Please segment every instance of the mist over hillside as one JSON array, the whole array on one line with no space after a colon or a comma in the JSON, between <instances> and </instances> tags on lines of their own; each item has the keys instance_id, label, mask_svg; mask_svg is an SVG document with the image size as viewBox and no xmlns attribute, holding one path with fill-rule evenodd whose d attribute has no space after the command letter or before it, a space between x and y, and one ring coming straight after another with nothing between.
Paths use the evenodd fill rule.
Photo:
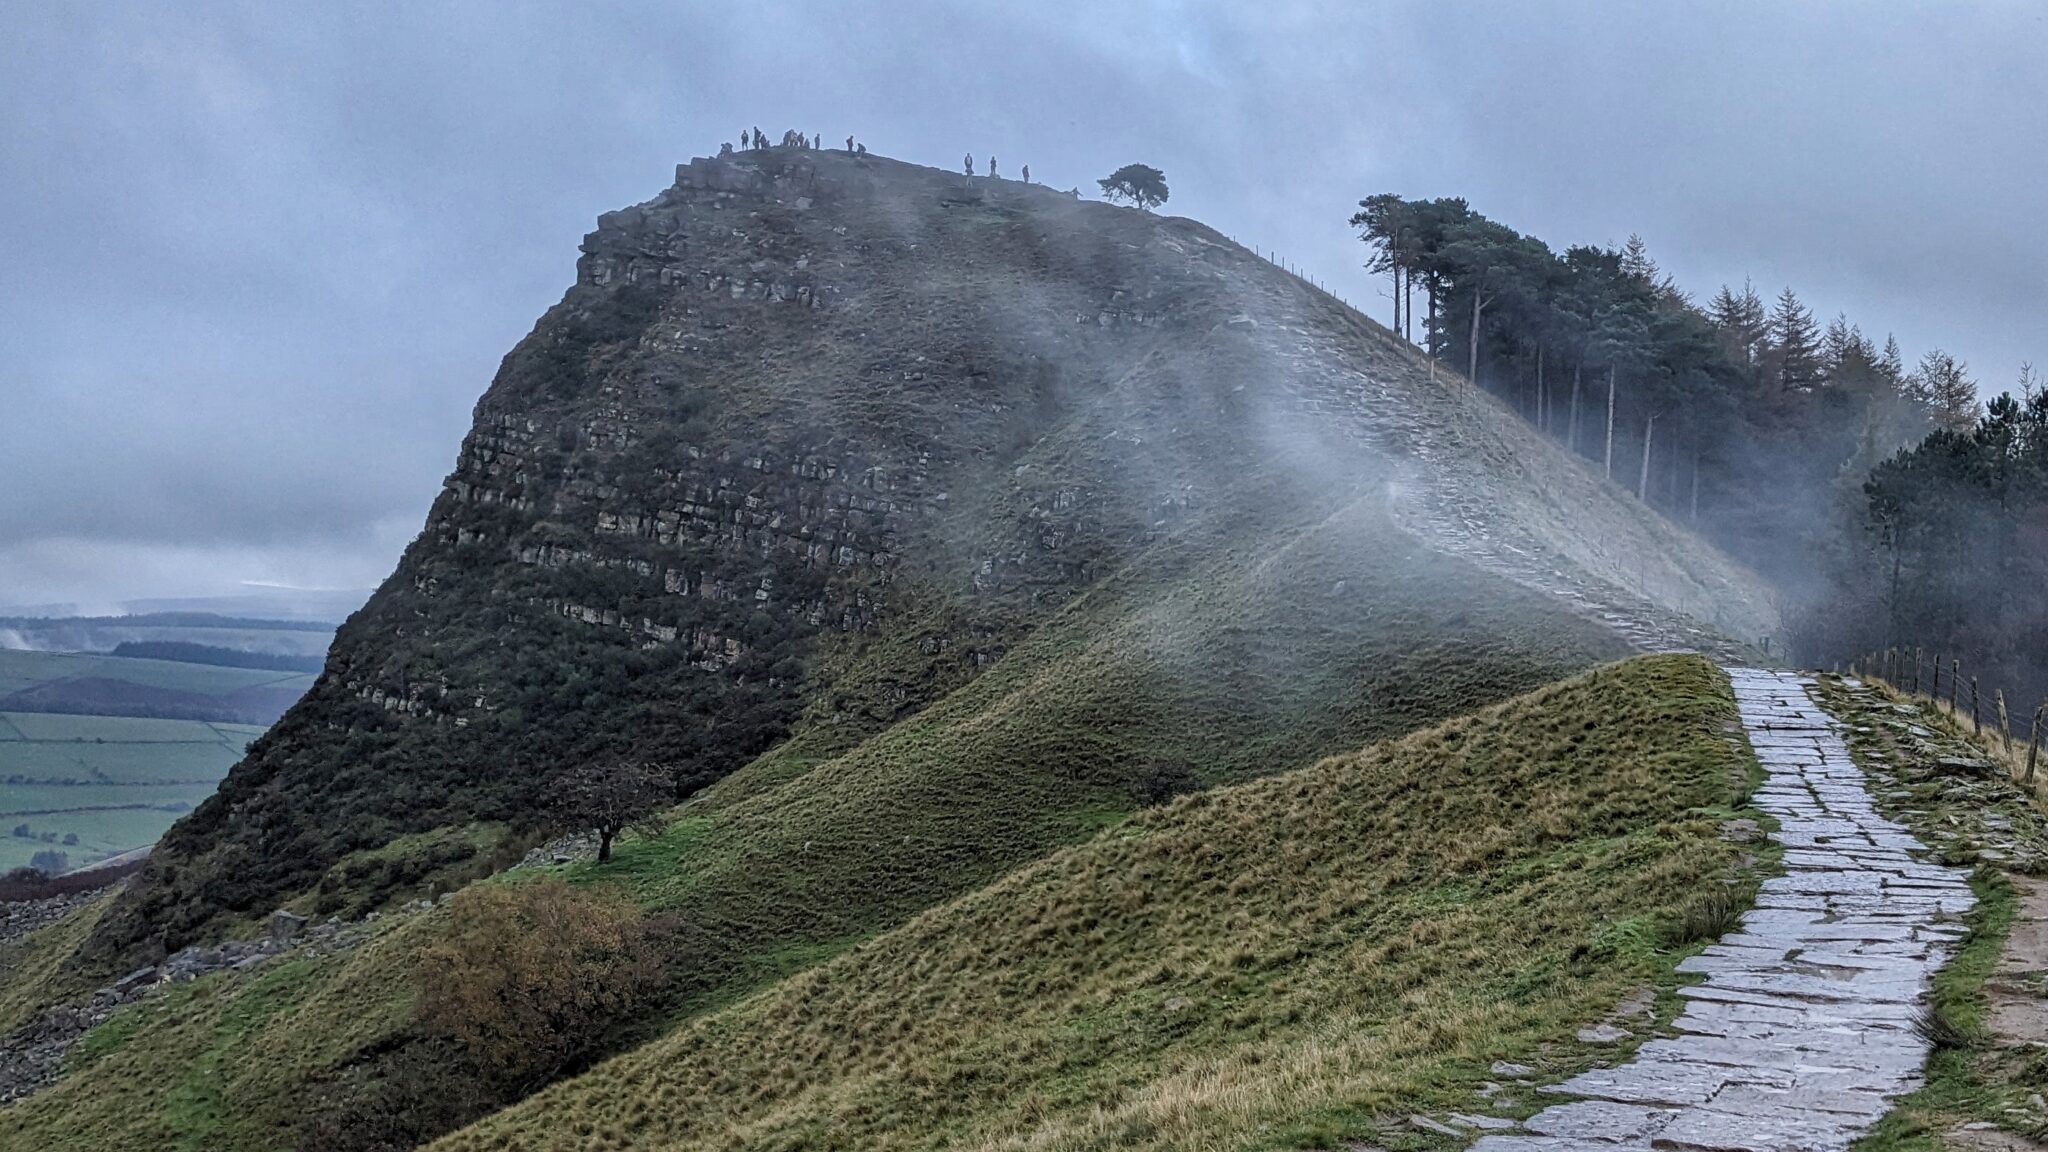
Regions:
<instances>
[{"instance_id":1,"label":"mist over hillside","mask_svg":"<svg viewBox=\"0 0 2048 1152\"><path fill-rule=\"evenodd\" d=\"M2048 774L2048 383L2026 360L2047 291L2037 206L2048 72L2031 10L1170 3L606 4L143 5L0 7L0 240L0 1076L0 1149L45 1152L932 1152L1653 1152L1975 1152L2032 1149L2048 1130Z\"/></svg>"}]
</instances>

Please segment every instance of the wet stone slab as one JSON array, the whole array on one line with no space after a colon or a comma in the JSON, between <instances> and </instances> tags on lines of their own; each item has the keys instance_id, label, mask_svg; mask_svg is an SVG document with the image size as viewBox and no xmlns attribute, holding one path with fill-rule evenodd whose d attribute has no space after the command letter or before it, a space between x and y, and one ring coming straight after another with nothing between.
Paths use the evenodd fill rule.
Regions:
<instances>
[{"instance_id":1,"label":"wet stone slab","mask_svg":"<svg viewBox=\"0 0 2048 1152\"><path fill-rule=\"evenodd\" d=\"M1676 1037L1645 1042L1629 1064L1590 1071L1542 1091L1579 1098L1544 1109L1525 1123L1526 1134L1494 1134L1475 1142L1472 1152L1572 1152L1583 1149L1709 1149L1730 1152L1842 1152L1886 1112L1889 1101L1918 1087L1928 1050L1911 1025L1936 973L1965 931L1955 921L1975 903L1962 872L1926 862L1923 847L1906 829L1880 816L1832 720L1813 702L1806 679L1787 673L1732 668L1730 674L1746 732L1767 775L1753 801L1779 821L1787 874L1766 881L1740 928L1680 966L1705 982L1679 990L1687 1005L1675 1023Z\"/></svg>"}]
</instances>

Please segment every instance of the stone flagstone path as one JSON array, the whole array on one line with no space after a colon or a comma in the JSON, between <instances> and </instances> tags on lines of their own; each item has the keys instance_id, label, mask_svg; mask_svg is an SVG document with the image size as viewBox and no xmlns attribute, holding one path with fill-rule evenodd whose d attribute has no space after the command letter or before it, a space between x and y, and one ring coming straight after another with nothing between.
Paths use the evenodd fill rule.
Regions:
<instances>
[{"instance_id":1,"label":"stone flagstone path","mask_svg":"<svg viewBox=\"0 0 2048 1152\"><path fill-rule=\"evenodd\" d=\"M1767 775L1754 800L1780 822L1786 874L1766 881L1740 929L1681 965L1681 971L1705 974L1706 982L1679 990L1688 1003L1675 1024L1679 1037L1647 1041L1628 1065L1590 1071L1545 1090L1582 1099L1549 1107L1522 1125L1530 1135L1488 1135L1471 1152L1616 1152L1620 1149L1694 1149L1721 1152L1839 1152L1885 1114L1891 1098L1916 1089L1929 1050L1912 1025L1922 997L1964 930L1955 920L1975 902L1961 870L1916 861L1923 846L1902 827L1878 815L1845 746L1806 689L1810 681L1793 674L1738 668L1729 670L1745 730Z\"/></svg>"}]
</instances>

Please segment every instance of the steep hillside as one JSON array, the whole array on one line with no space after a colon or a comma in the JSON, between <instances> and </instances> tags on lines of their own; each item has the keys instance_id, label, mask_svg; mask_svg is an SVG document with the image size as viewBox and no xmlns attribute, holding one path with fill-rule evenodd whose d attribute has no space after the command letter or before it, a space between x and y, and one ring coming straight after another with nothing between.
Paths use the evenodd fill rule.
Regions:
<instances>
[{"instance_id":1,"label":"steep hillside","mask_svg":"<svg viewBox=\"0 0 2048 1152\"><path fill-rule=\"evenodd\" d=\"M1770 632L1765 598L1741 572L1590 475L1459 380L1439 379L1376 326L1195 223L1078 201L1041 187L966 178L872 157L774 149L691 163L656 200L606 216L585 243L577 284L505 360L423 533L369 604L342 628L323 677L198 812L180 823L94 939L107 958L149 938L173 947L313 889L336 862L410 832L530 811L545 773L566 760L613 752L678 763L696 789L790 737L846 748L969 680L1079 595L1159 550L1260 557L1354 501L1377 496L1398 529L1375 523L1371 551L1457 550L1482 570L1565 597L1531 605L1531 634L1600 619L1652 644ZM1534 669L1599 655L1547 637L1505 655ZM330 881L327 908L351 907ZM856 699L846 682L885 692Z\"/></svg>"},{"instance_id":2,"label":"steep hillside","mask_svg":"<svg viewBox=\"0 0 2048 1152\"><path fill-rule=\"evenodd\" d=\"M1252 1147L1281 1131L1288 1147L1370 1134L1373 1118L1463 1103L1497 1058L1562 1070L1597 1054L1554 1046L1644 982L1668 981L1684 914L1737 874L1747 850L1716 835L1749 777L1724 678L1698 657L1665 656L1604 668L1449 724L1258 781L1181 798L1023 868L741 1001L684 1019L671 1033L449 1140L449 1148ZM409 1046L412 957L440 931L445 912L406 909L351 951L214 974L126 1008L81 1040L58 1083L0 1113L0 1144L55 1149L378 1147L479 1108L443 1070L461 1054L428 1047L391 1066L378 1061ZM27 968L43 966L75 928L64 924L45 943L5 955Z\"/></svg>"},{"instance_id":3,"label":"steep hillside","mask_svg":"<svg viewBox=\"0 0 2048 1152\"><path fill-rule=\"evenodd\" d=\"M1465 1101L1494 1059L1563 1064L1583 1055L1545 1045L1595 1021L1638 984L1666 974L1681 913L1735 874L1743 848L1720 841L1715 816L1745 790L1749 765L1722 676L1698 657L1655 657L1600 671L1426 732L1241 787L1184 798L948 905L436 1145L453 1150L625 1149L1242 1148L1312 1144L1375 1136L1372 1118Z\"/></svg>"}]
</instances>

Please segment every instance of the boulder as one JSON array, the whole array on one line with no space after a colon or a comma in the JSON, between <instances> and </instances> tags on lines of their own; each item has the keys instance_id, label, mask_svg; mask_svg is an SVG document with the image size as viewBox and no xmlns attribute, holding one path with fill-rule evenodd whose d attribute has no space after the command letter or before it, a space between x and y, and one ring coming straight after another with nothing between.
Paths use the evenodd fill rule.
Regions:
<instances>
[{"instance_id":1,"label":"boulder","mask_svg":"<svg viewBox=\"0 0 2048 1152\"><path fill-rule=\"evenodd\" d=\"M284 944L290 943L296 935L308 922L307 918L284 909L280 909L272 913L268 926L270 938Z\"/></svg>"}]
</instances>

